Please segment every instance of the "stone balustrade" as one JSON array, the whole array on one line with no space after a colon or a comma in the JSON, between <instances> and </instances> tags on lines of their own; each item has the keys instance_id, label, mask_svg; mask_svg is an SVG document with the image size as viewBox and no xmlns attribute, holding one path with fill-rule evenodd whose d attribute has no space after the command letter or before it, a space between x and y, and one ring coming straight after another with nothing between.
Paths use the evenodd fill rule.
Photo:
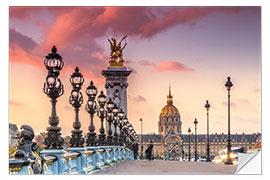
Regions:
<instances>
[{"instance_id":1,"label":"stone balustrade","mask_svg":"<svg viewBox=\"0 0 270 180\"><path fill-rule=\"evenodd\" d=\"M129 148L125 148L122 146L97 146L93 147L77 147L65 149L65 150L62 149L44 150L40 153L44 156L44 160L41 166L43 169L42 173L45 174L90 174L96 171L119 161L129 159L133 159L133 152ZM9 160L9 174L34 174L33 165L36 163L32 160L23 158L22 159L14 158Z\"/></svg>"}]
</instances>

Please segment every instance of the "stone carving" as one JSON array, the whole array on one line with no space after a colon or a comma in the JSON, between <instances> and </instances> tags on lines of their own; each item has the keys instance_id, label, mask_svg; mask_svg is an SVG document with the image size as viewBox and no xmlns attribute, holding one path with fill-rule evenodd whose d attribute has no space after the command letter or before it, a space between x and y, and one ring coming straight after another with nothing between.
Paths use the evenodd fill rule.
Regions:
<instances>
[{"instance_id":1,"label":"stone carving","mask_svg":"<svg viewBox=\"0 0 270 180\"><path fill-rule=\"evenodd\" d=\"M119 90L117 89L115 89L113 96L113 101L117 106L119 109L120 105L121 99Z\"/></svg>"},{"instance_id":2,"label":"stone carving","mask_svg":"<svg viewBox=\"0 0 270 180\"><path fill-rule=\"evenodd\" d=\"M33 128L27 125L22 125L19 132L17 136L18 142L16 145L17 150L14 154L14 158L26 160L29 159L33 160L35 162L32 164L32 168L34 172L34 174L41 174L43 171L43 164L44 160L43 156L41 156L39 151L37 150L38 148L37 144L34 142L32 142L32 141L34 137L34 133Z\"/></svg>"}]
</instances>

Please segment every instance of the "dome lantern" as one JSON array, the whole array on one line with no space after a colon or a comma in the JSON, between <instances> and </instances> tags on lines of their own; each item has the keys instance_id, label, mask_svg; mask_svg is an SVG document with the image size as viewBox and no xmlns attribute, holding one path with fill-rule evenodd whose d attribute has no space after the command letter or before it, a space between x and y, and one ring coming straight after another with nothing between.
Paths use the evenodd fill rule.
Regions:
<instances>
[{"instance_id":1,"label":"dome lantern","mask_svg":"<svg viewBox=\"0 0 270 180\"><path fill-rule=\"evenodd\" d=\"M171 94L171 88L169 85L169 95L167 97L167 103L168 105L172 105L173 103L173 99L172 101L173 96Z\"/></svg>"}]
</instances>

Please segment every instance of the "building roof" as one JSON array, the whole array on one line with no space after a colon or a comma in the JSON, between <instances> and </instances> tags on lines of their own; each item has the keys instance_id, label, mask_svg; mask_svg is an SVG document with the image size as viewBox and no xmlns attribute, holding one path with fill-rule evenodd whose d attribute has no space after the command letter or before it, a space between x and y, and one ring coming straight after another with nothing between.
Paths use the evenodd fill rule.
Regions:
<instances>
[{"instance_id":1,"label":"building roof","mask_svg":"<svg viewBox=\"0 0 270 180\"><path fill-rule=\"evenodd\" d=\"M173 96L171 94L171 89L169 86L169 95L167 97L167 105L164 106L161 110L160 114L160 118L164 118L165 116L165 118L173 116L176 117L174 116L179 116L180 118L180 114L178 110L173 104Z\"/></svg>"},{"instance_id":2,"label":"building roof","mask_svg":"<svg viewBox=\"0 0 270 180\"><path fill-rule=\"evenodd\" d=\"M251 134L232 134L231 136L232 142L239 142L243 141L243 142L247 141L248 142L256 142L256 140L261 140L261 133L253 133ZM158 134L143 134L142 138L143 142L150 142L151 140L154 142L160 142L167 136L169 132L168 132L166 136ZM226 142L227 140L227 135L222 133L223 134L219 134L215 133L217 134L210 134L209 137L209 141L212 142ZM200 142L206 142L207 140L207 135L205 134L198 134L197 137L197 141ZM189 140L189 135L187 134L178 134L183 140L183 142L188 142ZM195 141L195 137L194 134L191 134L191 142ZM139 133L139 143L141 140L141 136ZM175 134L174 131L173 134Z\"/></svg>"}]
</instances>

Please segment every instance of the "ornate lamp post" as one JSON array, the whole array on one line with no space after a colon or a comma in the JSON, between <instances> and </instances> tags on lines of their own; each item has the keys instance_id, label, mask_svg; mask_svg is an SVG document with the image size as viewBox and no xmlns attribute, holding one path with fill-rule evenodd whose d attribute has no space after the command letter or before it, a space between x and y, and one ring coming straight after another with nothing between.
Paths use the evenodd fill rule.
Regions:
<instances>
[{"instance_id":1,"label":"ornate lamp post","mask_svg":"<svg viewBox=\"0 0 270 180\"><path fill-rule=\"evenodd\" d=\"M188 130L189 136L189 150L188 161L192 160L191 159L191 146L190 148L191 136L190 137L191 130L189 126Z\"/></svg>"},{"instance_id":2,"label":"ornate lamp post","mask_svg":"<svg viewBox=\"0 0 270 180\"><path fill-rule=\"evenodd\" d=\"M118 119L119 117L118 121L118 125L120 130L119 137L119 145L122 146L123 144L123 119L125 115L122 109L120 109L120 111L118 113Z\"/></svg>"},{"instance_id":3,"label":"ornate lamp post","mask_svg":"<svg viewBox=\"0 0 270 180\"><path fill-rule=\"evenodd\" d=\"M225 162L225 164L229 164L227 165L233 164L232 160L230 156L231 152L231 146L230 131L230 92L231 88L233 85L231 81L230 82L230 77L227 77L227 81L225 85L226 89L227 87L228 95L228 136L227 143L228 141L227 148L227 158Z\"/></svg>"},{"instance_id":4,"label":"ornate lamp post","mask_svg":"<svg viewBox=\"0 0 270 180\"><path fill-rule=\"evenodd\" d=\"M107 140L107 145L112 145L113 143L113 139L111 138L113 138L112 134L111 125L113 121L113 114L112 109L113 111L114 104L111 99L110 97L109 100L106 105L107 113L107 117L106 121L107 120L109 124L107 125L109 126Z\"/></svg>"},{"instance_id":5,"label":"ornate lamp post","mask_svg":"<svg viewBox=\"0 0 270 180\"><path fill-rule=\"evenodd\" d=\"M118 118L118 112L119 110L116 104L114 104L114 106L112 110L113 116L114 120L113 118L114 132L113 143L116 147L118 144L118 136L117 132Z\"/></svg>"},{"instance_id":6,"label":"ornate lamp post","mask_svg":"<svg viewBox=\"0 0 270 180\"><path fill-rule=\"evenodd\" d=\"M127 130L128 126L129 128L129 123L127 117L125 116L123 120L123 128L124 134L123 132L124 143L123 141L124 145L128 146L127 145L127 140L126 137L127 139L126 134L128 137Z\"/></svg>"},{"instance_id":7,"label":"ornate lamp post","mask_svg":"<svg viewBox=\"0 0 270 180\"><path fill-rule=\"evenodd\" d=\"M133 128L132 124L129 124L128 130L130 142L132 142L133 141L132 136L132 132Z\"/></svg>"},{"instance_id":8,"label":"ornate lamp post","mask_svg":"<svg viewBox=\"0 0 270 180\"><path fill-rule=\"evenodd\" d=\"M198 122L196 117L194 121L195 129L195 160L196 162L198 158L197 157L197 126Z\"/></svg>"},{"instance_id":9,"label":"ornate lamp post","mask_svg":"<svg viewBox=\"0 0 270 180\"><path fill-rule=\"evenodd\" d=\"M184 156L185 152L184 152L183 139L181 139L181 148L182 160L184 160Z\"/></svg>"},{"instance_id":10,"label":"ornate lamp post","mask_svg":"<svg viewBox=\"0 0 270 180\"><path fill-rule=\"evenodd\" d=\"M45 146L46 145L45 149L60 149L64 148L62 146L64 142L60 132L61 128L57 126L59 124L59 120L56 113L56 106L57 98L64 94L64 89L60 79L58 77L60 73L60 71L63 67L64 63L61 56L57 53L57 49L54 45L51 51L46 57L44 61L44 66L45 64L47 71L48 69L48 74L46 78L46 82L44 84L43 91L51 100L52 107L51 116L49 117L49 121L50 127L47 127L48 134L44 141Z\"/></svg>"},{"instance_id":11,"label":"ornate lamp post","mask_svg":"<svg viewBox=\"0 0 270 180\"><path fill-rule=\"evenodd\" d=\"M140 118L141 126L141 159L143 156L143 144L142 146L143 138L143 120L144 119Z\"/></svg>"},{"instance_id":12,"label":"ornate lamp post","mask_svg":"<svg viewBox=\"0 0 270 180\"><path fill-rule=\"evenodd\" d=\"M70 132L72 132L72 136L70 140L70 143L71 147L82 147L84 143L84 139L82 136L82 130L80 130L81 124L79 120L79 107L80 109L82 102L83 104L83 97L81 92L80 91L82 84L83 86L84 79L80 72L78 67L76 67L75 70L75 72L71 75L70 80L71 85L73 86L73 91L72 89L69 101L69 102L75 109L75 120L73 123L73 127L74 129Z\"/></svg>"},{"instance_id":13,"label":"ornate lamp post","mask_svg":"<svg viewBox=\"0 0 270 180\"><path fill-rule=\"evenodd\" d=\"M95 146L96 144L96 138L95 127L93 121L94 114L95 114L97 109L97 105L95 99L95 98L97 94L97 89L94 85L93 81L91 81L89 86L88 86L86 90L86 93L88 97L87 105L86 103L85 109L90 115L90 122L89 131L87 135L87 139L86 142L87 146Z\"/></svg>"},{"instance_id":14,"label":"ornate lamp post","mask_svg":"<svg viewBox=\"0 0 270 180\"><path fill-rule=\"evenodd\" d=\"M206 107L207 113L207 157L206 161L209 162L211 162L210 153L209 137L209 113L210 103L209 105L208 100L206 100L205 109Z\"/></svg>"},{"instance_id":15,"label":"ornate lamp post","mask_svg":"<svg viewBox=\"0 0 270 180\"><path fill-rule=\"evenodd\" d=\"M106 96L104 94L102 90L100 94L97 99L97 100L99 104L99 108L97 114L101 121L101 125L99 139L98 144L101 145L105 145L106 141L106 137L104 127L104 119L107 115L107 112L105 108L105 104L107 100Z\"/></svg>"}]
</instances>

